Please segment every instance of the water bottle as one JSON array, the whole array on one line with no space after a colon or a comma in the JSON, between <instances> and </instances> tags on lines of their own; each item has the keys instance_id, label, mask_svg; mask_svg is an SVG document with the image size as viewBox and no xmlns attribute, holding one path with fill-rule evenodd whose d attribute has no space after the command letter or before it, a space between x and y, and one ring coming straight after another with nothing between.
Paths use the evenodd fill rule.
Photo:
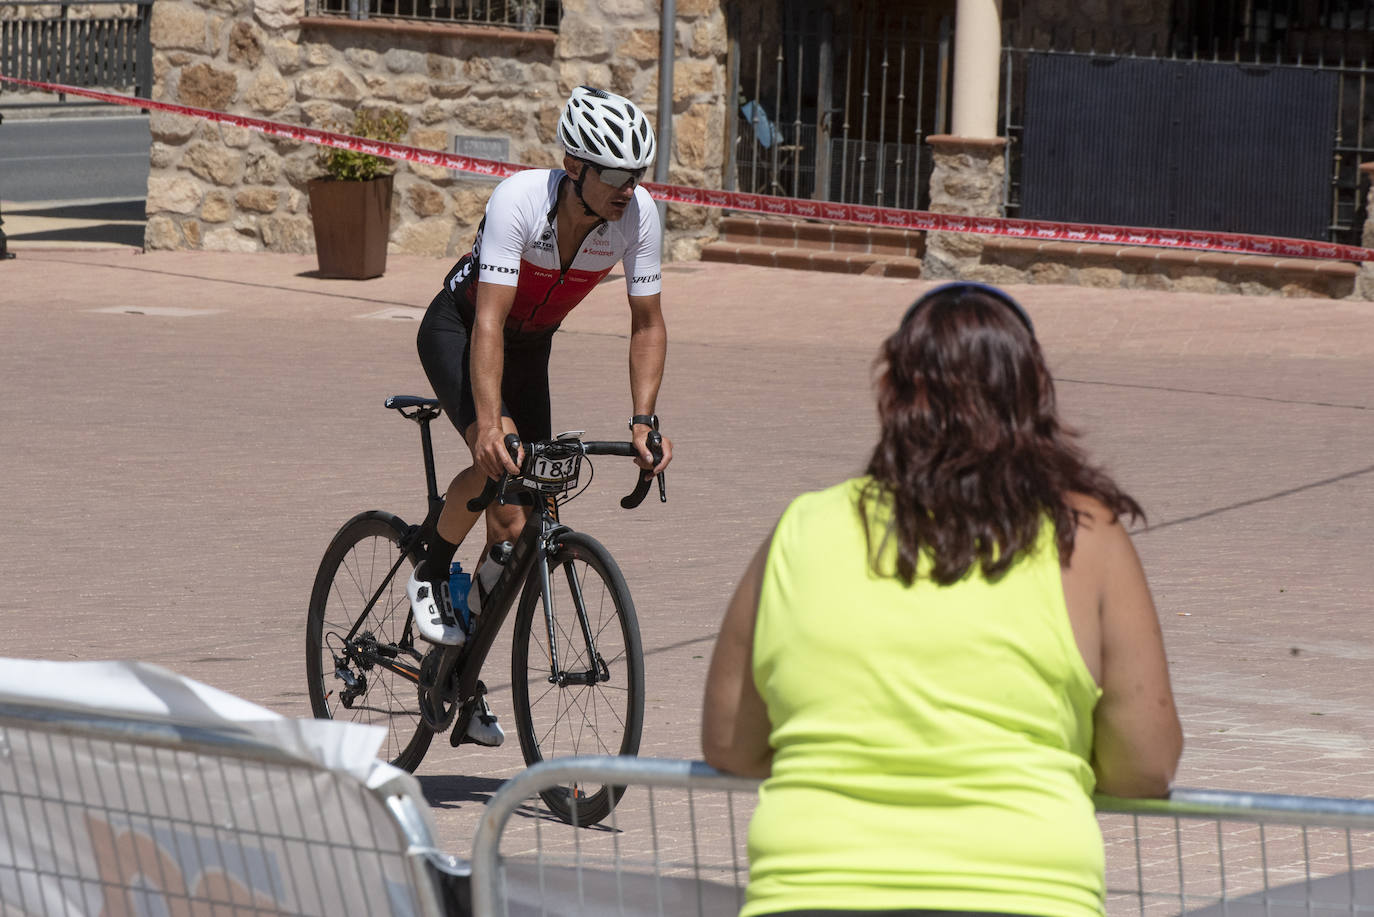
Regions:
<instances>
[{"instance_id":1,"label":"water bottle","mask_svg":"<svg viewBox=\"0 0 1374 917\"><path fill-rule=\"evenodd\" d=\"M455 615L457 616L464 631L469 633L471 616L468 605L467 598L471 585L471 575L463 571L461 564L455 561L451 566L449 582L450 590L450 598Z\"/></svg>"},{"instance_id":2,"label":"water bottle","mask_svg":"<svg viewBox=\"0 0 1374 917\"><path fill-rule=\"evenodd\" d=\"M506 541L491 546L487 557L480 566L468 592L466 604L470 614L474 617L480 613L482 601L496 583L512 550L511 542Z\"/></svg>"}]
</instances>

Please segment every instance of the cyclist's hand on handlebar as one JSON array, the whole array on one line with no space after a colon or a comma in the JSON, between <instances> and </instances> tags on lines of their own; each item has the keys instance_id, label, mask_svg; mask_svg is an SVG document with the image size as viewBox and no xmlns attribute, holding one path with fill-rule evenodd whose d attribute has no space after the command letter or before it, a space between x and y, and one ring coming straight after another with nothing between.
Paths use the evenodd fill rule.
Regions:
<instances>
[{"instance_id":1,"label":"cyclist's hand on handlebar","mask_svg":"<svg viewBox=\"0 0 1374 917\"><path fill-rule=\"evenodd\" d=\"M514 459L506 444L507 433L501 426L492 426L479 431L474 447L474 459L476 463L489 478L495 479L500 477L503 473L518 474L523 460L523 447L517 443Z\"/></svg>"},{"instance_id":2,"label":"cyclist's hand on handlebar","mask_svg":"<svg viewBox=\"0 0 1374 917\"><path fill-rule=\"evenodd\" d=\"M661 438L662 460L656 463L646 441L650 431L649 427L642 425L636 425L633 429L632 437L636 452L635 462L640 468L650 471L655 474L662 472L670 462L672 457L672 448L671 441L665 436Z\"/></svg>"}]
</instances>

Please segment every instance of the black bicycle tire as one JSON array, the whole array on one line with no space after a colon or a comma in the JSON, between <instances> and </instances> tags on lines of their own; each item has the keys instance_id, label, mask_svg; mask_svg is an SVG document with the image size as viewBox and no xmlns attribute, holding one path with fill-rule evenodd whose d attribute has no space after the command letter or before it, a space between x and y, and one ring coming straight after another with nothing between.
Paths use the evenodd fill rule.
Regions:
<instances>
[{"instance_id":1,"label":"black bicycle tire","mask_svg":"<svg viewBox=\"0 0 1374 917\"><path fill-rule=\"evenodd\" d=\"M312 713L317 718L334 719L328 704L328 695L322 664L325 619L329 599L341 565L355 547L368 538L384 538L399 547L408 529L407 525L393 514L381 511L368 511L357 515L344 524L332 540L323 557L312 589L306 629L306 670ZM389 763L412 773L423 759L434 736L433 731L417 719L415 731L407 739L403 736L393 739L393 728L388 715L388 737L383 744L383 754L390 748L400 748ZM368 594L376 583L369 581L368 588L359 590L355 608L350 608L351 615L359 613L366 601L358 599L365 590ZM329 622L336 627L353 623L351 619ZM375 678L380 679L382 670L374 667ZM412 561L419 561L413 549L410 555ZM392 676L403 684L403 678ZM409 617L408 607L404 616Z\"/></svg>"},{"instance_id":2,"label":"black bicycle tire","mask_svg":"<svg viewBox=\"0 0 1374 917\"><path fill-rule=\"evenodd\" d=\"M623 575L608 550L591 536L571 532L562 536L549 564L551 580L560 575L565 564L573 560L584 562L607 585L624 643L627 703L624 733L617 753L632 756L638 753L642 731L644 706L644 662L637 617L629 590ZM512 686L514 713L521 750L527 766L544 760L531 709L528 676L528 663L532 625L537 621L542 635L545 624L538 569L532 572L522 592L515 623L512 653ZM624 793L625 786L603 785L597 792L576 801L576 825L587 826L598 823L608 816ZM574 823L573 807L566 790L560 787L542 791L540 795L551 811L565 822Z\"/></svg>"}]
</instances>

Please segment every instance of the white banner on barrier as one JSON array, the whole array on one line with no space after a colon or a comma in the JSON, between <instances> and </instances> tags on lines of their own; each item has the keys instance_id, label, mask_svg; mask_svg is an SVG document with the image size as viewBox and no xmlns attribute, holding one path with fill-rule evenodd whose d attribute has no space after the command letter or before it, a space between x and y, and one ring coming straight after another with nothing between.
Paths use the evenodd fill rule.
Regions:
<instances>
[{"instance_id":1,"label":"white banner on barrier","mask_svg":"<svg viewBox=\"0 0 1374 917\"><path fill-rule=\"evenodd\" d=\"M317 720L295 720L155 666L131 662L52 662L0 659L0 909L3 913L141 917L236 913L335 915L368 914L413 915L418 911L404 842L383 801L367 788L383 784L421 799L413 778L374 757L385 731L377 727Z\"/></svg>"}]
</instances>

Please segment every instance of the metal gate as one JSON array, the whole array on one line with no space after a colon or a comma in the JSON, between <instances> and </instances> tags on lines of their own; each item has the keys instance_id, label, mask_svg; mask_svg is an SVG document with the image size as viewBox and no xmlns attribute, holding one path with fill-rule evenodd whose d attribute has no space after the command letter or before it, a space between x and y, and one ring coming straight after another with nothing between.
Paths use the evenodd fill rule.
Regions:
<instances>
[{"instance_id":1,"label":"metal gate","mask_svg":"<svg viewBox=\"0 0 1374 917\"><path fill-rule=\"evenodd\" d=\"M1327 191L1336 118L1338 74L1301 68L1142 58L1130 59L1044 53L1028 55L1026 70L1021 215L1027 218L1116 225L1244 232L1312 239L1326 239L1330 217Z\"/></svg>"},{"instance_id":2,"label":"metal gate","mask_svg":"<svg viewBox=\"0 0 1374 917\"><path fill-rule=\"evenodd\" d=\"M1004 42L999 133L1007 138L1005 212L1010 216L1035 216L1048 196L1073 194L1067 184L1102 188L1112 165L1105 155L1077 157L1072 169L1027 161L1037 128L1044 139L1076 117L1080 130L1087 114L1064 102L1099 105L1102 117L1097 129L1085 135L1083 143L1137 157L1135 176L1122 176L1112 195L1134 194L1143 201L1167 191L1185 211L1218 194L1218 183L1198 183L1206 167L1231 185L1225 228L1256 231L1297 218L1281 210L1301 197L1302 222L1278 233L1360 245L1367 205L1359 165L1374 157L1374 0L1176 0L1167 31L1144 35L1115 18L1101 32L1069 19L1045 32L1009 18ZM1032 82L1055 68L1076 71L1082 80L1055 93L1042 78L1040 99L1034 99ZM1204 189L1200 194L1146 181L1143 176L1162 161L1178 164L1166 178ZM1154 120L1150 129L1125 137L1134 126L1107 110L1112 105ZM1179 222L1155 221L1153 225L1204 228L1204 223L1179 216ZM1190 125L1192 150L1178 145L1185 124ZM1194 73L1171 84L1162 77L1190 70ZM1247 194L1234 190L1241 180L1249 180ZM1047 181L1060 183L1058 190L1041 187ZM1157 151L1147 162L1143 153L1147 148ZM1130 74L1135 87L1117 74ZM1115 99L1106 95L1113 80Z\"/></svg>"},{"instance_id":3,"label":"metal gate","mask_svg":"<svg viewBox=\"0 0 1374 917\"><path fill-rule=\"evenodd\" d=\"M90 0L86 2L42 5L11 0L0 0L0 74L17 78L91 88L128 91L145 98L151 94L152 70L150 19L153 0ZM104 103L68 101L65 95L40 95L0 82L0 108L38 107L54 104L99 105Z\"/></svg>"},{"instance_id":4,"label":"metal gate","mask_svg":"<svg viewBox=\"0 0 1374 917\"><path fill-rule=\"evenodd\" d=\"M898 10L884 4L829 4L813 0L732 9L729 90L733 115L727 121L726 189L776 195L909 208L926 207L931 161L925 138L946 128L952 35L949 18L927 10Z\"/></svg>"}]
</instances>

